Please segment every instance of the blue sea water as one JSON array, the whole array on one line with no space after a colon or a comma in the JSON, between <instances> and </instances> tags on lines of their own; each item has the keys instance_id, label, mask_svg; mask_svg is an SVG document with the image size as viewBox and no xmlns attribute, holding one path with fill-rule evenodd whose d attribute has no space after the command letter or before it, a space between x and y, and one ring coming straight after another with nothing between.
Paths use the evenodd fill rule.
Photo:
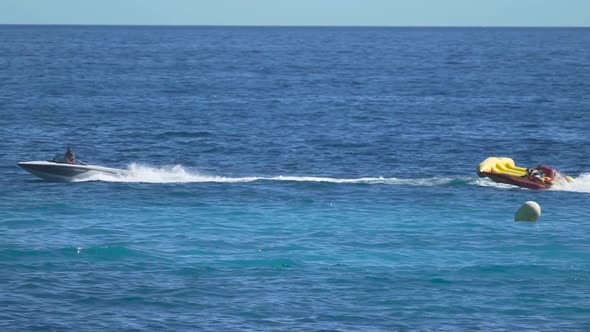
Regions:
<instances>
[{"instance_id":1,"label":"blue sea water","mask_svg":"<svg viewBox=\"0 0 590 332\"><path fill-rule=\"evenodd\" d=\"M372 28L0 26L0 329L4 331L41 330L376 331L436 331L477 330L590 331L590 137L587 114L590 109L590 29L543 28ZM577 181L546 191L527 190L478 178L474 169L487 156L508 156L523 166L550 164ZM84 162L131 170L125 178L100 176L84 182L52 183L37 179L15 165L19 160L44 160L64 151L69 144ZM540 203L543 214L537 223L514 222L514 211L528 199Z\"/></svg>"}]
</instances>

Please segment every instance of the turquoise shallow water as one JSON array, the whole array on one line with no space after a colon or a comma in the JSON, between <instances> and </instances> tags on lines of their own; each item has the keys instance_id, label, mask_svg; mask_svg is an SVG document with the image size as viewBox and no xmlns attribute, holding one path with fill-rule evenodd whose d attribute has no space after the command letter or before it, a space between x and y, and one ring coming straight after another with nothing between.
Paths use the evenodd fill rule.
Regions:
<instances>
[{"instance_id":1,"label":"turquoise shallow water","mask_svg":"<svg viewBox=\"0 0 590 332\"><path fill-rule=\"evenodd\" d=\"M584 112L590 105L586 95L590 70L586 50L590 44L588 29L433 29L81 27L1 26L0 78L5 84L0 99L0 293L2 330L261 330L300 331L482 330L583 331L589 329L590 256L588 135ZM474 175L477 164L491 155L509 156L524 166L545 163L577 178L574 183L547 191L532 191L493 183ZM63 150L70 143L82 161L129 169L131 175L121 178L104 176L77 183L50 183L35 178L17 167L15 161L46 159ZM544 211L538 223L514 223L514 212L526 200L536 200Z\"/></svg>"}]
</instances>

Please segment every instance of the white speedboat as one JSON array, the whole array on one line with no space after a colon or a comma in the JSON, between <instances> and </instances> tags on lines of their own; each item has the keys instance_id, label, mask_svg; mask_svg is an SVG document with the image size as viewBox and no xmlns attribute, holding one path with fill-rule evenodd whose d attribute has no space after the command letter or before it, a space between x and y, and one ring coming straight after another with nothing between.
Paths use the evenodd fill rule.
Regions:
<instances>
[{"instance_id":1,"label":"white speedboat","mask_svg":"<svg viewBox=\"0 0 590 332\"><path fill-rule=\"evenodd\" d=\"M95 165L91 165L79 162L75 163L66 163L56 158L50 161L23 161L16 163L22 168L34 175L42 179L49 181L69 182L79 180L84 180L96 175L105 174L109 175L122 176L126 175L128 171L120 169L106 167Z\"/></svg>"}]
</instances>

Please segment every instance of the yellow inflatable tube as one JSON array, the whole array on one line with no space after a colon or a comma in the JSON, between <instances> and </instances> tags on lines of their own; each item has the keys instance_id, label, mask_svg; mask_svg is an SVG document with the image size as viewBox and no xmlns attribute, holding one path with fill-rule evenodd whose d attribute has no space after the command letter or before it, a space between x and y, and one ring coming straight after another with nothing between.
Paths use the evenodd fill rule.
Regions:
<instances>
[{"instance_id":1,"label":"yellow inflatable tube","mask_svg":"<svg viewBox=\"0 0 590 332\"><path fill-rule=\"evenodd\" d=\"M510 158L506 157L489 157L479 164L478 173L498 173L507 174L520 177L525 176L527 172L526 168L516 166L514 161Z\"/></svg>"}]
</instances>

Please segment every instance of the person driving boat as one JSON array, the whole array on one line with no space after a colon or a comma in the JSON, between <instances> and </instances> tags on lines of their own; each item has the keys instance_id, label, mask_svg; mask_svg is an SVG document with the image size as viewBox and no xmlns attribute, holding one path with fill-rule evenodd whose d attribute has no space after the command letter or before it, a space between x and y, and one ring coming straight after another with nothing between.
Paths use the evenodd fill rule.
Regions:
<instances>
[{"instance_id":1,"label":"person driving boat","mask_svg":"<svg viewBox=\"0 0 590 332\"><path fill-rule=\"evenodd\" d=\"M71 164L75 164L76 162L74 153L70 147L68 147L63 159L64 159L64 162Z\"/></svg>"}]
</instances>

